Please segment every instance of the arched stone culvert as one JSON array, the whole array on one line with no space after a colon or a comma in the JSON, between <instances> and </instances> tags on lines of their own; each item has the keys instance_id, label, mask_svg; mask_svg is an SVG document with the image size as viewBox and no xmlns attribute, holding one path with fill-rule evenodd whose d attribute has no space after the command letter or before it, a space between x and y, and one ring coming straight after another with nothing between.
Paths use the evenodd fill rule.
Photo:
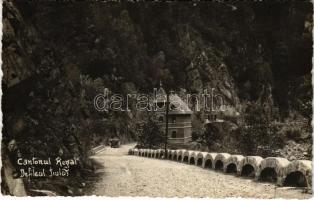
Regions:
<instances>
[{"instance_id":1,"label":"arched stone culvert","mask_svg":"<svg viewBox=\"0 0 314 200\"><path fill-rule=\"evenodd\" d=\"M227 164L227 161L231 155L227 153L218 153L215 158L214 161L214 168L215 170L224 171L225 164Z\"/></svg>"},{"instance_id":2,"label":"arched stone culvert","mask_svg":"<svg viewBox=\"0 0 314 200\"><path fill-rule=\"evenodd\" d=\"M213 169L213 165L212 160L208 159L205 161L204 169L205 168Z\"/></svg>"},{"instance_id":3,"label":"arched stone culvert","mask_svg":"<svg viewBox=\"0 0 314 200\"><path fill-rule=\"evenodd\" d=\"M238 167L241 169L241 176L249 177L253 178L255 177L258 170L262 161L265 160L262 157L258 156L248 156L244 158Z\"/></svg>"},{"instance_id":4,"label":"arched stone culvert","mask_svg":"<svg viewBox=\"0 0 314 200\"><path fill-rule=\"evenodd\" d=\"M203 158L197 158L196 166L197 165L198 166L202 166L203 164Z\"/></svg>"},{"instance_id":5,"label":"arched stone culvert","mask_svg":"<svg viewBox=\"0 0 314 200\"><path fill-rule=\"evenodd\" d=\"M156 154L155 158L158 159L160 156L160 152L157 151Z\"/></svg>"},{"instance_id":6,"label":"arched stone culvert","mask_svg":"<svg viewBox=\"0 0 314 200\"><path fill-rule=\"evenodd\" d=\"M143 157L146 157L147 151L147 149L143 149Z\"/></svg>"},{"instance_id":7,"label":"arched stone culvert","mask_svg":"<svg viewBox=\"0 0 314 200\"><path fill-rule=\"evenodd\" d=\"M255 177L255 170L253 166L249 164L247 164L243 166L241 172L241 176L253 178Z\"/></svg>"},{"instance_id":8,"label":"arched stone culvert","mask_svg":"<svg viewBox=\"0 0 314 200\"><path fill-rule=\"evenodd\" d=\"M141 156L144 157L144 149L141 149Z\"/></svg>"},{"instance_id":9,"label":"arched stone culvert","mask_svg":"<svg viewBox=\"0 0 314 200\"><path fill-rule=\"evenodd\" d=\"M139 156L143 156L143 154L144 150L142 149L140 149L139 152Z\"/></svg>"},{"instance_id":10,"label":"arched stone culvert","mask_svg":"<svg viewBox=\"0 0 314 200\"><path fill-rule=\"evenodd\" d=\"M156 158L157 159L159 159L160 158L161 150L162 149L157 149Z\"/></svg>"},{"instance_id":11,"label":"arched stone culvert","mask_svg":"<svg viewBox=\"0 0 314 200\"><path fill-rule=\"evenodd\" d=\"M156 156L157 150L153 150L152 154L152 158L156 158Z\"/></svg>"},{"instance_id":12,"label":"arched stone culvert","mask_svg":"<svg viewBox=\"0 0 314 200\"><path fill-rule=\"evenodd\" d=\"M154 156L154 152L153 148L150 152L150 158L153 158Z\"/></svg>"},{"instance_id":13,"label":"arched stone culvert","mask_svg":"<svg viewBox=\"0 0 314 200\"><path fill-rule=\"evenodd\" d=\"M188 159L189 161L188 156L184 156L183 158L183 162L186 163L188 163Z\"/></svg>"},{"instance_id":14,"label":"arched stone culvert","mask_svg":"<svg viewBox=\"0 0 314 200\"><path fill-rule=\"evenodd\" d=\"M185 151L181 149L176 151L177 153L177 159L178 157L177 161L179 162L182 162L183 155L183 151Z\"/></svg>"},{"instance_id":15,"label":"arched stone culvert","mask_svg":"<svg viewBox=\"0 0 314 200\"><path fill-rule=\"evenodd\" d=\"M258 180L266 182L273 182L279 185L282 185L283 181L282 182L283 178L285 169L289 164L290 163L287 159L283 158L275 157L269 157L265 159L260 163L260 166L257 172L256 176Z\"/></svg>"},{"instance_id":16,"label":"arched stone culvert","mask_svg":"<svg viewBox=\"0 0 314 200\"><path fill-rule=\"evenodd\" d=\"M170 160L172 159L173 150L168 150L167 159Z\"/></svg>"},{"instance_id":17,"label":"arched stone culvert","mask_svg":"<svg viewBox=\"0 0 314 200\"><path fill-rule=\"evenodd\" d=\"M155 158L158 159L160 158L161 149L157 149L156 152Z\"/></svg>"},{"instance_id":18,"label":"arched stone culvert","mask_svg":"<svg viewBox=\"0 0 314 200\"><path fill-rule=\"evenodd\" d=\"M195 158L193 157L191 157L189 162L191 165L195 165Z\"/></svg>"},{"instance_id":19,"label":"arched stone culvert","mask_svg":"<svg viewBox=\"0 0 314 200\"><path fill-rule=\"evenodd\" d=\"M183 162L185 163L189 163L189 159L192 152L192 151L187 150L183 152Z\"/></svg>"},{"instance_id":20,"label":"arched stone culvert","mask_svg":"<svg viewBox=\"0 0 314 200\"><path fill-rule=\"evenodd\" d=\"M155 158L155 150L151 150L151 158Z\"/></svg>"},{"instance_id":21,"label":"arched stone culvert","mask_svg":"<svg viewBox=\"0 0 314 200\"><path fill-rule=\"evenodd\" d=\"M164 149L159 149L159 159L162 159L164 157L165 153L164 154Z\"/></svg>"},{"instance_id":22,"label":"arched stone culvert","mask_svg":"<svg viewBox=\"0 0 314 200\"><path fill-rule=\"evenodd\" d=\"M213 169L214 167L214 162L217 155L217 153L208 153L203 155L205 155L205 156L203 160L203 166L204 168L208 168Z\"/></svg>"},{"instance_id":23,"label":"arched stone culvert","mask_svg":"<svg viewBox=\"0 0 314 200\"><path fill-rule=\"evenodd\" d=\"M241 170L241 165L243 161L244 157L245 156L239 155L231 155L224 163L224 172L230 173L233 173L239 175ZM229 165L229 172L228 172L227 168L228 168ZM235 173L233 169L234 168L235 165Z\"/></svg>"},{"instance_id":24,"label":"arched stone culvert","mask_svg":"<svg viewBox=\"0 0 314 200\"><path fill-rule=\"evenodd\" d=\"M196 156L196 165L199 166L204 167L204 159L208 153L206 152L199 152Z\"/></svg>"},{"instance_id":25,"label":"arched stone culvert","mask_svg":"<svg viewBox=\"0 0 314 200\"><path fill-rule=\"evenodd\" d=\"M175 149L172 153L172 160L177 161L177 151Z\"/></svg>"},{"instance_id":26,"label":"arched stone culvert","mask_svg":"<svg viewBox=\"0 0 314 200\"><path fill-rule=\"evenodd\" d=\"M172 160L172 155L173 157L174 150L169 150L168 152L167 159Z\"/></svg>"},{"instance_id":27,"label":"arched stone culvert","mask_svg":"<svg viewBox=\"0 0 314 200\"><path fill-rule=\"evenodd\" d=\"M164 159L165 155L165 151L166 150L162 149L160 151L160 157L158 158L163 159Z\"/></svg>"},{"instance_id":28,"label":"arched stone culvert","mask_svg":"<svg viewBox=\"0 0 314 200\"><path fill-rule=\"evenodd\" d=\"M145 152L145 157L148 157L148 153L149 149L146 149Z\"/></svg>"},{"instance_id":29,"label":"arched stone culvert","mask_svg":"<svg viewBox=\"0 0 314 200\"><path fill-rule=\"evenodd\" d=\"M312 186L312 165L311 161L307 160L297 160L292 162L284 169L283 184L284 186L297 187L307 187L311 188Z\"/></svg>"},{"instance_id":30,"label":"arched stone culvert","mask_svg":"<svg viewBox=\"0 0 314 200\"><path fill-rule=\"evenodd\" d=\"M215 170L219 171L223 171L224 165L222 161L221 160L217 160L215 163Z\"/></svg>"},{"instance_id":31,"label":"arched stone culvert","mask_svg":"<svg viewBox=\"0 0 314 200\"><path fill-rule=\"evenodd\" d=\"M181 162L182 162L182 155L179 155L178 157L178 161Z\"/></svg>"},{"instance_id":32,"label":"arched stone culvert","mask_svg":"<svg viewBox=\"0 0 314 200\"><path fill-rule=\"evenodd\" d=\"M284 181L283 186L296 187L308 187L308 184L305 176L302 172L298 171L294 171L296 172L291 172L291 173L287 175Z\"/></svg>"},{"instance_id":33,"label":"arched stone culvert","mask_svg":"<svg viewBox=\"0 0 314 200\"><path fill-rule=\"evenodd\" d=\"M237 174L237 168L236 164L232 163L231 163L227 165L226 169L226 173Z\"/></svg>"},{"instance_id":34,"label":"arched stone culvert","mask_svg":"<svg viewBox=\"0 0 314 200\"><path fill-rule=\"evenodd\" d=\"M264 168L261 172L259 177L259 181L264 182L268 182L277 183L278 179L278 176L274 168L268 167Z\"/></svg>"},{"instance_id":35,"label":"arched stone culvert","mask_svg":"<svg viewBox=\"0 0 314 200\"><path fill-rule=\"evenodd\" d=\"M151 150L150 155L151 153L150 157L153 158L154 158L155 154L154 151L156 150Z\"/></svg>"},{"instance_id":36,"label":"arched stone culvert","mask_svg":"<svg viewBox=\"0 0 314 200\"><path fill-rule=\"evenodd\" d=\"M199 152L197 151L190 151L189 154L189 158L188 162L191 164L196 165L196 162L197 156Z\"/></svg>"}]
</instances>

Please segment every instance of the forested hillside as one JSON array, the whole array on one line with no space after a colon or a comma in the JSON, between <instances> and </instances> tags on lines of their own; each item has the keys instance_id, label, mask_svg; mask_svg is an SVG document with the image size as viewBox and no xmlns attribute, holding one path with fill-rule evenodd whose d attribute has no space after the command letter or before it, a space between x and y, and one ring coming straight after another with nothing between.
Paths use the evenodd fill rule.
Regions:
<instances>
[{"instance_id":1,"label":"forested hillside","mask_svg":"<svg viewBox=\"0 0 314 200\"><path fill-rule=\"evenodd\" d=\"M67 154L79 157L82 161L82 168L91 169L90 164L87 160L89 149L116 134L126 142L137 138L136 125L140 120L142 114L134 110L130 112L98 112L93 105L93 98L107 87L114 93L124 94L131 93L151 93L161 80L165 86L178 92L197 93L214 88L224 96L227 104L240 114L238 119L213 128L220 136L209 136L200 131L206 116L204 112L194 113L193 122L198 141L208 147L221 151L258 153L258 148L270 147L273 151L260 151L266 155L280 155L292 160L290 152L297 152L297 158L311 158L311 129L310 124L312 113L311 101L312 97L311 79L312 55L312 4L305 1L269 1L259 2L175 2L167 3L153 2L147 3L87 2L69 2L5 1L3 5L3 82L2 86L4 94L3 98L4 128L2 132L4 145L14 138L22 152L42 156L59 153L60 149Z\"/></svg>"}]
</instances>

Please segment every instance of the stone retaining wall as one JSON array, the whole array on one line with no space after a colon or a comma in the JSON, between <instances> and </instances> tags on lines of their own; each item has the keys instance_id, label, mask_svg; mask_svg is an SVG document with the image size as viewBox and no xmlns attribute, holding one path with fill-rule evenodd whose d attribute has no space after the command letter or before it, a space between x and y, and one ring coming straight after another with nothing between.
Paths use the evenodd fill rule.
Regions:
<instances>
[{"instance_id":1,"label":"stone retaining wall","mask_svg":"<svg viewBox=\"0 0 314 200\"><path fill-rule=\"evenodd\" d=\"M227 153L211 153L180 149L176 150L167 150L167 159L194 165L199 166L204 168L217 169L217 167L225 173L233 173L238 176L246 176L260 180L270 180L278 185L284 185L311 188L312 186L312 161L308 160L298 160L291 162L284 158L278 157L270 157L264 158L257 156L231 155ZM164 149L159 149L155 150L149 149L130 149L129 152L130 155L142 156L160 159L165 159L165 153Z\"/></svg>"}]
</instances>

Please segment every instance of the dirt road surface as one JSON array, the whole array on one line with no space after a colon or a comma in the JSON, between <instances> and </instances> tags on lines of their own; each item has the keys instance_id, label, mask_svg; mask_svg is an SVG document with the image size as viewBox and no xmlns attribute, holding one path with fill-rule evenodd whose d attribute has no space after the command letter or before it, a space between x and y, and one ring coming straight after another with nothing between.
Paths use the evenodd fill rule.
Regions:
<instances>
[{"instance_id":1,"label":"dirt road surface","mask_svg":"<svg viewBox=\"0 0 314 200\"><path fill-rule=\"evenodd\" d=\"M311 194L305 193L300 189L283 187L277 187L272 184L257 182L253 180L234 176L195 166L168 160L163 160L127 155L128 149L135 145L124 145L119 148L107 148L91 158L101 165L96 171L101 177L90 192L89 195L110 196L138 196L161 197L208 197L219 198L230 197L263 198L291 198L306 199L311 198Z\"/></svg>"}]
</instances>

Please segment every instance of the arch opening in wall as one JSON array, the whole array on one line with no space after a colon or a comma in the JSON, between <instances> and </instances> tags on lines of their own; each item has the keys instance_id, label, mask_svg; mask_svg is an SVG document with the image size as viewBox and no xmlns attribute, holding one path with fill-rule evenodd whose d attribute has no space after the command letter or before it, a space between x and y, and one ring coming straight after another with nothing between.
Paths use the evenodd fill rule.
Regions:
<instances>
[{"instance_id":1,"label":"arch opening in wall","mask_svg":"<svg viewBox=\"0 0 314 200\"><path fill-rule=\"evenodd\" d=\"M177 160L177 155L174 155L173 158L173 160Z\"/></svg>"},{"instance_id":2,"label":"arch opening in wall","mask_svg":"<svg viewBox=\"0 0 314 200\"><path fill-rule=\"evenodd\" d=\"M277 174L274 168L267 167L261 171L260 175L259 180L263 182L270 182L274 183L277 182Z\"/></svg>"},{"instance_id":3,"label":"arch opening in wall","mask_svg":"<svg viewBox=\"0 0 314 200\"><path fill-rule=\"evenodd\" d=\"M197 166L202 166L203 162L203 159L202 158L198 158L197 161Z\"/></svg>"},{"instance_id":4,"label":"arch opening in wall","mask_svg":"<svg viewBox=\"0 0 314 200\"><path fill-rule=\"evenodd\" d=\"M182 156L180 154L178 157L178 161L182 162L180 161L182 161Z\"/></svg>"},{"instance_id":5,"label":"arch opening in wall","mask_svg":"<svg viewBox=\"0 0 314 200\"><path fill-rule=\"evenodd\" d=\"M164 156L164 152L161 152L160 154L160 158L163 158Z\"/></svg>"},{"instance_id":6,"label":"arch opening in wall","mask_svg":"<svg viewBox=\"0 0 314 200\"><path fill-rule=\"evenodd\" d=\"M254 168L252 165L248 164L247 164L242 167L241 176L249 177L253 178L255 177L255 173Z\"/></svg>"},{"instance_id":7,"label":"arch opening in wall","mask_svg":"<svg viewBox=\"0 0 314 200\"><path fill-rule=\"evenodd\" d=\"M160 154L158 153L156 153L156 158L159 158Z\"/></svg>"},{"instance_id":8,"label":"arch opening in wall","mask_svg":"<svg viewBox=\"0 0 314 200\"><path fill-rule=\"evenodd\" d=\"M151 152L150 154L149 152L147 157L151 157Z\"/></svg>"},{"instance_id":9,"label":"arch opening in wall","mask_svg":"<svg viewBox=\"0 0 314 200\"><path fill-rule=\"evenodd\" d=\"M191 157L190 160L190 164L195 165L195 161L194 157Z\"/></svg>"},{"instance_id":10,"label":"arch opening in wall","mask_svg":"<svg viewBox=\"0 0 314 200\"><path fill-rule=\"evenodd\" d=\"M236 174L237 173L237 169L236 164L232 163L228 165L226 171L227 173Z\"/></svg>"},{"instance_id":11,"label":"arch opening in wall","mask_svg":"<svg viewBox=\"0 0 314 200\"><path fill-rule=\"evenodd\" d=\"M286 186L291 187L306 187L308 186L306 178L302 172L298 171L294 171L294 172L289 173L286 178L285 177L284 184L282 185Z\"/></svg>"},{"instance_id":12,"label":"arch opening in wall","mask_svg":"<svg viewBox=\"0 0 314 200\"><path fill-rule=\"evenodd\" d=\"M215 164L215 170L223 171L223 162L221 160L217 160Z\"/></svg>"},{"instance_id":13,"label":"arch opening in wall","mask_svg":"<svg viewBox=\"0 0 314 200\"><path fill-rule=\"evenodd\" d=\"M188 163L188 156L184 156L183 161L184 163Z\"/></svg>"},{"instance_id":14,"label":"arch opening in wall","mask_svg":"<svg viewBox=\"0 0 314 200\"><path fill-rule=\"evenodd\" d=\"M204 164L205 168L212 168L212 161L209 159L208 158L205 162L205 166Z\"/></svg>"}]
</instances>

